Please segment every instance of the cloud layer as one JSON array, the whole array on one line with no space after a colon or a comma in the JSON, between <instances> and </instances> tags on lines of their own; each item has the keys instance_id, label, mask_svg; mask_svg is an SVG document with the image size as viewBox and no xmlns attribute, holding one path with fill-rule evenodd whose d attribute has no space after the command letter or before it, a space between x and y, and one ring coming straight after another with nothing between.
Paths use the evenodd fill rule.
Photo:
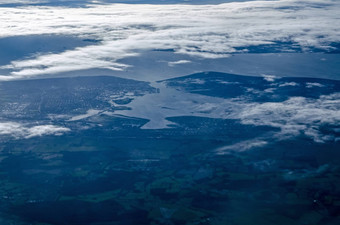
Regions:
<instances>
[{"instance_id":1,"label":"cloud layer","mask_svg":"<svg viewBox=\"0 0 340 225\"><path fill-rule=\"evenodd\" d=\"M129 5L123 4L93 5L83 8L47 7L36 6L15 8L0 8L0 37L9 37L21 35L40 35L45 34L72 35L82 38L100 40L97 44L84 47L80 47L57 54L45 54L36 56L30 59L14 61L0 69L11 69L10 74L0 74L0 81L46 74L98 68L114 70L123 70L129 66L118 61L130 56L135 56L142 51L154 49L171 49L177 53L206 58L215 58L226 57L230 54L251 46L271 44L278 42L290 42L304 49L314 48L329 49L331 44L340 41L340 30L337 25L340 6L339 1L327 0L281 0L279 1L256 1L237 3L228 3L217 5Z\"/></svg>"}]
</instances>

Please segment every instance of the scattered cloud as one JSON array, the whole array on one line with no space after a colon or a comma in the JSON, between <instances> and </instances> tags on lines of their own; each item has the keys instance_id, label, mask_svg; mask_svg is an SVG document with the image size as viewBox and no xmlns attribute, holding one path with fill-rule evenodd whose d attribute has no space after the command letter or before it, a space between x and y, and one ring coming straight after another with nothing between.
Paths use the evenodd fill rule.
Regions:
<instances>
[{"instance_id":1,"label":"scattered cloud","mask_svg":"<svg viewBox=\"0 0 340 225\"><path fill-rule=\"evenodd\" d=\"M37 126L34 126L26 129L27 131L27 135L26 133L25 138L29 138L37 136L52 135L61 135L65 133L65 132L69 132L71 130L68 128L55 126L53 125L41 125Z\"/></svg>"},{"instance_id":2,"label":"scattered cloud","mask_svg":"<svg viewBox=\"0 0 340 225\"><path fill-rule=\"evenodd\" d=\"M118 61L127 57L136 56L142 51L154 49L171 49L176 53L205 58L216 58L227 57L243 48L260 45L272 44L276 42L290 42L304 49L314 48L325 49L331 49L330 43L340 42L340 29L334 25L338 23L338 14L340 7L340 2L331 0L280 0L278 1L261 1L237 2L214 5L173 5L95 4L77 8L35 6L12 8L0 8L0 38L24 35L69 35L87 39L101 40L94 44L65 51L57 54L49 53L33 56L29 59L13 61L9 64L0 68L12 70L7 74L1 74L0 80L7 80L23 78L45 74L51 74L70 71L98 68L114 70L123 70L130 66Z\"/></svg>"},{"instance_id":3,"label":"scattered cloud","mask_svg":"<svg viewBox=\"0 0 340 225\"><path fill-rule=\"evenodd\" d=\"M30 138L38 136L51 135L61 135L65 133L70 131L70 129L68 128L52 125L44 125L30 126L19 123L13 122L0 122L0 135L4 135L13 137L18 138Z\"/></svg>"},{"instance_id":4,"label":"scattered cloud","mask_svg":"<svg viewBox=\"0 0 340 225\"><path fill-rule=\"evenodd\" d=\"M280 84L279 87L296 86L299 86L299 84L295 82L285 82L287 83Z\"/></svg>"},{"instance_id":5,"label":"scattered cloud","mask_svg":"<svg viewBox=\"0 0 340 225\"><path fill-rule=\"evenodd\" d=\"M331 135L326 135L320 132L320 128L328 124L336 126L340 126L340 93L322 96L318 99L310 99L302 97L293 97L283 102L250 103L246 105L244 109L238 114L238 118L242 120L240 121L244 124L259 126L269 126L279 128L280 132L276 134L276 137L280 139L292 138L301 135L305 135L311 138L316 142L322 142L335 140L335 137Z\"/></svg>"},{"instance_id":6,"label":"scattered cloud","mask_svg":"<svg viewBox=\"0 0 340 225\"><path fill-rule=\"evenodd\" d=\"M274 82L277 78L278 80L278 77L274 75L262 75L263 79L268 82Z\"/></svg>"},{"instance_id":7,"label":"scattered cloud","mask_svg":"<svg viewBox=\"0 0 340 225\"><path fill-rule=\"evenodd\" d=\"M324 87L324 85L319 83L313 82L307 82L306 85L307 88L320 87Z\"/></svg>"},{"instance_id":8,"label":"scattered cloud","mask_svg":"<svg viewBox=\"0 0 340 225\"><path fill-rule=\"evenodd\" d=\"M266 93L275 93L273 92L277 89L275 88L268 88L263 91Z\"/></svg>"},{"instance_id":9,"label":"scattered cloud","mask_svg":"<svg viewBox=\"0 0 340 225\"><path fill-rule=\"evenodd\" d=\"M204 79L200 79L194 78L196 79L190 78L186 78L188 79L183 80L183 82L179 82L179 83L188 84L204 84L205 82L205 80Z\"/></svg>"}]
</instances>

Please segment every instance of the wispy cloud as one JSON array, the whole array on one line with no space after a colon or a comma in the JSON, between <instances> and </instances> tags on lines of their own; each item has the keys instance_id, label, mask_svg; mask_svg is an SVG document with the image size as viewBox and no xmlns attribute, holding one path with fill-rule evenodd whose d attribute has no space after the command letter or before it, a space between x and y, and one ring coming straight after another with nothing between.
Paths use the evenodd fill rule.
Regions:
<instances>
[{"instance_id":1,"label":"wispy cloud","mask_svg":"<svg viewBox=\"0 0 340 225\"><path fill-rule=\"evenodd\" d=\"M65 133L70 131L70 129L68 128L52 125L39 125L33 126L25 125L20 123L12 122L0 122L0 135L4 135L9 136L16 138L30 138L38 136L51 135L61 135Z\"/></svg>"},{"instance_id":2,"label":"wispy cloud","mask_svg":"<svg viewBox=\"0 0 340 225\"><path fill-rule=\"evenodd\" d=\"M325 86L319 83L313 82L307 82L306 85L307 88L319 87L323 87Z\"/></svg>"},{"instance_id":3,"label":"wispy cloud","mask_svg":"<svg viewBox=\"0 0 340 225\"><path fill-rule=\"evenodd\" d=\"M252 140L248 140L244 141L234 144L224 146L219 148L215 150L216 152L216 154L221 155L229 154L235 152L241 152L249 150L253 148L262 147L268 144L268 142L260 139L250 139Z\"/></svg>"},{"instance_id":4,"label":"wispy cloud","mask_svg":"<svg viewBox=\"0 0 340 225\"><path fill-rule=\"evenodd\" d=\"M295 82L285 82L287 83L280 84L279 87L296 86L299 86L299 84Z\"/></svg>"},{"instance_id":5,"label":"wispy cloud","mask_svg":"<svg viewBox=\"0 0 340 225\"><path fill-rule=\"evenodd\" d=\"M178 61L168 62L169 67L170 66L174 66L182 64L192 63L191 62L190 60L180 60Z\"/></svg>"},{"instance_id":6,"label":"wispy cloud","mask_svg":"<svg viewBox=\"0 0 340 225\"><path fill-rule=\"evenodd\" d=\"M340 2L329 0L281 0L277 1L256 1L215 5L130 5L120 4L90 5L84 8L40 7L0 8L0 37L8 37L20 35L32 35L53 34L72 35L84 38L92 38L102 41L91 46L81 47L58 54L44 54L27 60L15 61L1 68L13 70L10 74L4 74L0 76L0 80L7 80L32 76L78 70L97 68L103 68L113 70L123 70L130 65L117 62L121 59L131 56L136 56L141 51L153 49L173 49L175 53L186 54L194 57L213 58L225 57L241 48L278 42L291 42L302 48L318 48L325 49L330 48L330 43L340 42L340 29L335 25L338 21L338 13L340 9Z\"/></svg>"},{"instance_id":7,"label":"wispy cloud","mask_svg":"<svg viewBox=\"0 0 340 225\"><path fill-rule=\"evenodd\" d=\"M101 111L99 110L91 109L89 110L88 110L86 114L79 115L71 117L68 121L75 121L84 119L88 118L92 116L98 115Z\"/></svg>"}]
</instances>

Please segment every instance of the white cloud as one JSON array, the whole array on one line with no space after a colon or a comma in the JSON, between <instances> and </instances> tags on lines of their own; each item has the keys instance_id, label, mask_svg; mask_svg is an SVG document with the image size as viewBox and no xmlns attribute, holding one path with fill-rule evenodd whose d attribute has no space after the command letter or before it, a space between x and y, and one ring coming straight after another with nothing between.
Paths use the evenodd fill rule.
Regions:
<instances>
[{"instance_id":1,"label":"white cloud","mask_svg":"<svg viewBox=\"0 0 340 225\"><path fill-rule=\"evenodd\" d=\"M188 78L182 81L177 82L179 83L188 84L204 84L205 82L205 80L204 79L200 79L196 78L197 79Z\"/></svg>"},{"instance_id":2,"label":"white cloud","mask_svg":"<svg viewBox=\"0 0 340 225\"><path fill-rule=\"evenodd\" d=\"M307 88L319 87L323 87L325 86L321 84L316 82L307 82L306 85Z\"/></svg>"},{"instance_id":3,"label":"white cloud","mask_svg":"<svg viewBox=\"0 0 340 225\"><path fill-rule=\"evenodd\" d=\"M0 135L12 135L13 133L20 134L22 133L21 126L20 124L16 123L8 122L4 122L6 123L0 123Z\"/></svg>"},{"instance_id":4,"label":"white cloud","mask_svg":"<svg viewBox=\"0 0 340 225\"><path fill-rule=\"evenodd\" d=\"M240 112L238 117L241 121L244 124L260 126L269 126L279 128L280 132L275 136L281 139L290 138L303 134L311 138L316 142L322 142L334 140L335 137L329 135L325 135L320 132L320 127L329 124L339 126L340 124L340 93L330 95L322 96L318 99L310 99L302 97L293 97L283 102L250 103Z\"/></svg>"},{"instance_id":5,"label":"white cloud","mask_svg":"<svg viewBox=\"0 0 340 225\"><path fill-rule=\"evenodd\" d=\"M263 91L266 93L272 93L277 89L275 88L268 88Z\"/></svg>"},{"instance_id":6,"label":"white cloud","mask_svg":"<svg viewBox=\"0 0 340 225\"><path fill-rule=\"evenodd\" d=\"M49 135L62 135L62 134L70 131L70 129L68 128L58 126L50 125L44 125L30 126L14 122L0 122L0 135L13 136L11 137L20 138L30 138L38 136Z\"/></svg>"},{"instance_id":7,"label":"white cloud","mask_svg":"<svg viewBox=\"0 0 340 225\"><path fill-rule=\"evenodd\" d=\"M154 49L173 49L177 53L206 58L213 58L226 57L237 51L236 48L266 44L271 44L276 41L293 42L304 48L314 47L321 48L329 48L329 43L340 42L340 30L337 25L340 6L340 1L324 0L280 0L278 1L258 1L231 3L216 5L134 5L117 4L91 5L81 8L47 7L36 6L15 8L0 8L0 37L9 37L21 35L38 35L45 34L72 35L84 38L94 38L102 41L94 45L81 47L58 54L51 54L47 53L27 60L15 61L3 67L14 70L9 74L0 75L0 81L39 75L94 68L104 68L114 70L123 70L128 66L117 61L130 56L138 55L139 51Z\"/></svg>"},{"instance_id":8,"label":"white cloud","mask_svg":"<svg viewBox=\"0 0 340 225\"><path fill-rule=\"evenodd\" d=\"M253 148L260 147L262 147L268 144L268 142L263 140L257 139L251 139L253 140L248 140L240 142L235 144L229 145L224 146L217 149L216 150L216 154L221 155L229 154L232 152L241 152L249 150Z\"/></svg>"},{"instance_id":9,"label":"white cloud","mask_svg":"<svg viewBox=\"0 0 340 225\"><path fill-rule=\"evenodd\" d=\"M40 126L35 126L28 128L27 129L27 133L25 136L25 138L29 138L37 136L52 135L61 135L66 132L68 132L71 130L69 129L64 127L60 127L52 125L38 125Z\"/></svg>"},{"instance_id":10,"label":"white cloud","mask_svg":"<svg viewBox=\"0 0 340 225\"><path fill-rule=\"evenodd\" d=\"M264 75L266 74L262 75L264 80L268 82L273 82L277 79L279 78L274 75Z\"/></svg>"},{"instance_id":11,"label":"white cloud","mask_svg":"<svg viewBox=\"0 0 340 225\"><path fill-rule=\"evenodd\" d=\"M191 63L191 61L189 60L178 60L180 61L168 62L168 65L172 67L180 64L184 64Z\"/></svg>"},{"instance_id":12,"label":"white cloud","mask_svg":"<svg viewBox=\"0 0 340 225\"><path fill-rule=\"evenodd\" d=\"M85 114L74 116L67 121L76 121L84 119L97 115L102 111L100 110L99 110L92 109L88 110L86 114Z\"/></svg>"},{"instance_id":13,"label":"white cloud","mask_svg":"<svg viewBox=\"0 0 340 225\"><path fill-rule=\"evenodd\" d=\"M280 84L279 87L296 86L299 86L299 84L295 82L285 82L287 83Z\"/></svg>"}]
</instances>

